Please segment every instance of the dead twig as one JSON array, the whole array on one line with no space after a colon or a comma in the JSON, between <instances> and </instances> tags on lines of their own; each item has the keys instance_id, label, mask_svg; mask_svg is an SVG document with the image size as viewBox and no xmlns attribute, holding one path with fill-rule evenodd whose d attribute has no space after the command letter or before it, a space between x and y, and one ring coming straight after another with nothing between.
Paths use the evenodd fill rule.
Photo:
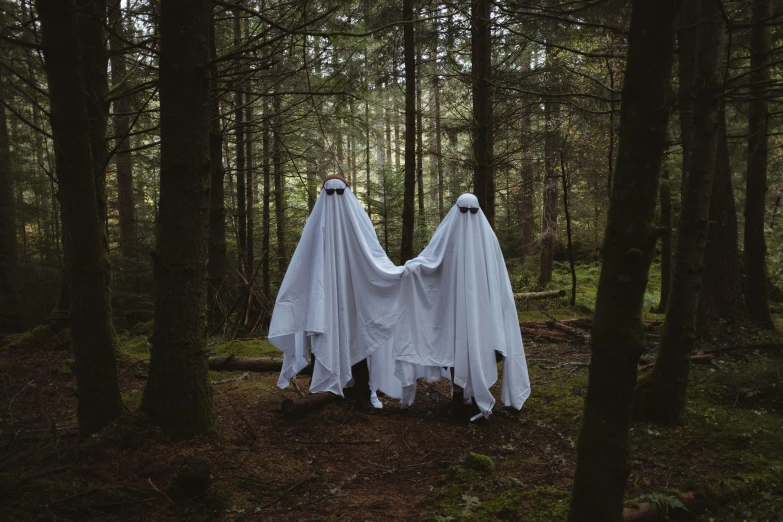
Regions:
<instances>
[{"instance_id":1,"label":"dead twig","mask_svg":"<svg viewBox=\"0 0 783 522\"><path fill-rule=\"evenodd\" d=\"M224 384L244 380L249 378L249 372L244 372L243 374L237 377L233 378L225 379L217 381L212 381L212 384L215 385Z\"/></svg>"},{"instance_id":2,"label":"dead twig","mask_svg":"<svg viewBox=\"0 0 783 522\"><path fill-rule=\"evenodd\" d=\"M162 491L152 482L151 477L148 477L148 482L153 489L155 491L164 497L171 503L173 504L174 502L167 494Z\"/></svg>"}]
</instances>

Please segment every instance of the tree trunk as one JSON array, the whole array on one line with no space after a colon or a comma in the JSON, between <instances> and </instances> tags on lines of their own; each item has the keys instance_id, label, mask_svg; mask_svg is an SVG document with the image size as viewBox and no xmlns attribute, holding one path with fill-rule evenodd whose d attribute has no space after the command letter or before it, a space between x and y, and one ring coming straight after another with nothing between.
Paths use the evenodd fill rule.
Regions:
<instances>
[{"instance_id":1,"label":"tree trunk","mask_svg":"<svg viewBox=\"0 0 783 522\"><path fill-rule=\"evenodd\" d=\"M271 139L270 132L270 114L268 102L265 100L263 111L263 196L262 223L262 267L263 293L265 298L271 300L271 286L269 266L270 250L270 197L271 193L270 144Z\"/></svg>"},{"instance_id":2,"label":"tree trunk","mask_svg":"<svg viewBox=\"0 0 783 522\"><path fill-rule=\"evenodd\" d=\"M745 267L745 288L746 304L749 318L769 330L774 328L769 309L766 261L766 243L764 235L764 217L766 205L767 179L769 113L767 104L768 86L770 79L770 26L767 22L773 15L773 0L752 0L752 14L755 24L751 29L750 50L751 54L749 79L751 100L748 107L748 141L747 186L745 204L744 253Z\"/></svg>"},{"instance_id":3,"label":"tree trunk","mask_svg":"<svg viewBox=\"0 0 783 522\"><path fill-rule=\"evenodd\" d=\"M286 243L285 228L286 230L285 209L285 203L284 185L285 181L283 169L282 131L281 126L281 105L280 94L274 97L273 105L274 109L273 148L274 180L274 191L276 223L278 268L281 277L285 272L287 265Z\"/></svg>"},{"instance_id":4,"label":"tree trunk","mask_svg":"<svg viewBox=\"0 0 783 522\"><path fill-rule=\"evenodd\" d=\"M245 182L246 176L244 135L245 135L243 100L243 82L235 82L234 102L236 173L236 191L237 199L236 206L237 232L238 268L241 274L246 275L246 239L247 235L246 220L246 201ZM234 10L233 29L234 47L239 46L241 42L241 25L240 20L241 10Z\"/></svg>"},{"instance_id":5,"label":"tree trunk","mask_svg":"<svg viewBox=\"0 0 783 522\"><path fill-rule=\"evenodd\" d=\"M532 103L521 113L521 177L520 200L522 223L522 240L523 256L526 258L532 255L534 248L534 171L534 164L532 156L532 117L533 105ZM527 75L530 71L530 56L526 54L522 66L522 74Z\"/></svg>"},{"instance_id":6,"label":"tree trunk","mask_svg":"<svg viewBox=\"0 0 783 522\"><path fill-rule=\"evenodd\" d=\"M366 179L365 196L366 212L372 221L371 181L370 160L371 154L370 131L370 127L369 104L368 100L365 100L365 169Z\"/></svg>"},{"instance_id":7,"label":"tree trunk","mask_svg":"<svg viewBox=\"0 0 783 522\"><path fill-rule=\"evenodd\" d=\"M538 285L541 289L552 280L554 253L558 232L558 186L559 176L557 172L560 144L560 134L558 128L559 123L560 103L551 99L544 102L546 133L544 144L545 154L545 174L543 200L543 208L541 240L541 248Z\"/></svg>"},{"instance_id":8,"label":"tree trunk","mask_svg":"<svg viewBox=\"0 0 783 522\"><path fill-rule=\"evenodd\" d=\"M693 132L690 139L691 150L674 255L671 290L660 340L660 346L653 371L638 383L634 401L634 413L638 418L654 422L671 423L678 421L684 409L690 364L690 357L695 338L696 314L702 279L704 253L707 240L713 177L714 177L719 130L719 117L722 100L722 83L720 69L722 58L724 25L720 0L688 0L700 3L696 53L692 58L694 62L694 77L692 115Z\"/></svg>"},{"instance_id":9,"label":"tree trunk","mask_svg":"<svg viewBox=\"0 0 783 522\"><path fill-rule=\"evenodd\" d=\"M118 199L120 246L122 258L123 287L138 293L140 283L137 273L137 255L136 223L133 188L133 169L130 139L129 135L132 109L129 97L123 97L114 101L114 131L115 139L114 152L115 156ZM120 0L111 0L109 7L109 23L112 30L110 37L112 86L115 91L120 92L128 88L126 64L122 50L124 46L120 35L125 34Z\"/></svg>"},{"instance_id":10,"label":"tree trunk","mask_svg":"<svg viewBox=\"0 0 783 522\"><path fill-rule=\"evenodd\" d=\"M435 157L437 172L437 187L438 209L439 220L442 221L445 216L444 197L444 177L442 157L442 141L441 118L440 95L440 78L436 72L433 83L435 110Z\"/></svg>"},{"instance_id":11,"label":"tree trunk","mask_svg":"<svg viewBox=\"0 0 783 522\"><path fill-rule=\"evenodd\" d=\"M576 276L574 259L572 241L571 222L569 208L570 175L566 173L565 163L562 149L560 155L561 172L563 193L564 215L566 223L567 240L567 244L572 283L570 306L575 306L577 281Z\"/></svg>"},{"instance_id":12,"label":"tree trunk","mask_svg":"<svg viewBox=\"0 0 783 522\"><path fill-rule=\"evenodd\" d=\"M418 237L423 240L426 231L425 210L424 176L423 161L424 156L423 139L423 119L422 90L419 83L417 87L417 122L416 126L417 152L417 183L418 217L418 224L419 230ZM417 55L417 63L421 63L421 55Z\"/></svg>"},{"instance_id":13,"label":"tree trunk","mask_svg":"<svg viewBox=\"0 0 783 522\"><path fill-rule=\"evenodd\" d=\"M84 82L77 30L77 12L74 2L62 0L39 0L37 4L50 98L51 123L54 139L56 167L63 213L63 228L68 234L66 245L69 260L67 274L70 305L71 341L74 351L78 401L77 412L80 433L84 435L97 432L124 412L118 385L115 360L116 336L112 325L107 272L109 265L105 249L103 221L99 212L94 160L91 149L91 133L85 92L89 92Z\"/></svg>"},{"instance_id":14,"label":"tree trunk","mask_svg":"<svg viewBox=\"0 0 783 522\"><path fill-rule=\"evenodd\" d=\"M209 40L212 8L210 0L169 0L161 4L160 27L160 74L161 140L160 207L156 252L154 256L156 289L155 313L149 376L142 398L141 409L163 430L178 437L187 437L215 430L216 423L208 373L206 349L206 271L208 244L211 172L210 145L210 107Z\"/></svg>"},{"instance_id":15,"label":"tree trunk","mask_svg":"<svg viewBox=\"0 0 783 522\"><path fill-rule=\"evenodd\" d=\"M661 287L660 300L657 309L657 313L665 313L671 285L672 255L672 216L671 185L668 167L664 166L661 172L660 195L660 227L662 228L661 245Z\"/></svg>"},{"instance_id":16,"label":"tree trunk","mask_svg":"<svg viewBox=\"0 0 783 522\"><path fill-rule=\"evenodd\" d=\"M488 0L471 0L471 52L473 115L474 124L473 133L474 177L473 181L474 192L483 211L494 230L495 224L495 190L493 144L493 113L492 102L493 90L491 76L491 27L490 16L492 3Z\"/></svg>"},{"instance_id":17,"label":"tree trunk","mask_svg":"<svg viewBox=\"0 0 783 522\"><path fill-rule=\"evenodd\" d=\"M679 27L677 35L679 52L678 69L679 83L678 102L682 147L682 169L680 193L684 193L687 176L689 172L689 162L692 149L691 142L693 132L692 113L694 97L693 88L694 68L695 64L693 58L696 54L697 38L697 26L699 10L699 5L697 1L685 0L682 5L678 23Z\"/></svg>"},{"instance_id":18,"label":"tree trunk","mask_svg":"<svg viewBox=\"0 0 783 522\"><path fill-rule=\"evenodd\" d=\"M248 98L244 121L248 123L245 134L246 158L246 230L247 274L248 281L252 283L251 279L254 275L254 262L255 264L253 243L254 237L254 218L253 214L254 202L254 190L255 188L254 173L253 139L250 130L250 123L253 117L252 110L252 106Z\"/></svg>"},{"instance_id":19,"label":"tree trunk","mask_svg":"<svg viewBox=\"0 0 783 522\"><path fill-rule=\"evenodd\" d=\"M16 219L11 166L11 155L5 108L4 104L0 102L0 332L18 331L22 329L19 310L21 300L19 280L19 263L17 251ZM5 87L2 76L0 76L0 100L5 101Z\"/></svg>"},{"instance_id":20,"label":"tree trunk","mask_svg":"<svg viewBox=\"0 0 783 522\"><path fill-rule=\"evenodd\" d=\"M226 273L226 241L224 187L225 170L223 166L222 147L224 137L220 119L220 113L218 71L217 64L210 65L210 126L209 130L210 172L210 202L209 225L208 268L209 283L208 288L208 309L212 317L220 308L220 292ZM213 60L216 56L216 22L213 17L210 28L210 55Z\"/></svg>"},{"instance_id":21,"label":"tree trunk","mask_svg":"<svg viewBox=\"0 0 783 522\"><path fill-rule=\"evenodd\" d=\"M698 305L697 324L697 331L703 336L709 335L710 330L721 320L734 321L742 320L745 315L744 298L742 288L737 219L732 183L725 120L725 114L722 109L719 116L719 133L712 191L710 202L708 235L704 256L704 270Z\"/></svg>"},{"instance_id":22,"label":"tree trunk","mask_svg":"<svg viewBox=\"0 0 783 522\"><path fill-rule=\"evenodd\" d=\"M647 281L656 241L653 232L654 213L662 153L664 149L669 110L667 99L673 56L673 34L670 28L676 16L678 1L651 2L635 0L632 5L628 52L621 99L618 153L602 255L602 264L591 336L592 351L585 408L577 445L577 462L569 518L570 522L621 521L626 480L630 470L628 460L631 403L639 358L645 342L642 308Z\"/></svg>"},{"instance_id":23,"label":"tree trunk","mask_svg":"<svg viewBox=\"0 0 783 522\"><path fill-rule=\"evenodd\" d=\"M400 262L405 262L413 257L414 223L415 217L414 213L415 179L415 144L416 136L415 127L416 97L416 84L414 30L413 24L414 16L412 4L414 0L403 0L403 20L406 22L403 29L406 92L405 97L405 166L403 212L402 217L402 232Z\"/></svg>"}]
</instances>

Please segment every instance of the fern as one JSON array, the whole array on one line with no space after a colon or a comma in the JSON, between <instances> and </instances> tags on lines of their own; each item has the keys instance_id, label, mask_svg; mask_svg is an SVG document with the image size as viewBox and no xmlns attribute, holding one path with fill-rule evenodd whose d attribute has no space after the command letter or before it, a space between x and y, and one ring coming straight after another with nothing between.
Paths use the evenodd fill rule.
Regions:
<instances>
[{"instance_id":1,"label":"fern","mask_svg":"<svg viewBox=\"0 0 783 522\"><path fill-rule=\"evenodd\" d=\"M678 509L689 511L685 505L682 502L680 497L675 495L669 495L661 493L653 493L642 495L631 501L637 503L649 502L657 514L667 516L670 511Z\"/></svg>"}]
</instances>

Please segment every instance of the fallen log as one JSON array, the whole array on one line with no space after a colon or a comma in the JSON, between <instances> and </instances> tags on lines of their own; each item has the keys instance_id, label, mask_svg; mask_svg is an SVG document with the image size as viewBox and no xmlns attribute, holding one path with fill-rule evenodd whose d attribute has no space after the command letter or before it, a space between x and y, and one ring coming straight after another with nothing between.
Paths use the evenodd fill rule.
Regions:
<instances>
[{"instance_id":1,"label":"fallen log","mask_svg":"<svg viewBox=\"0 0 783 522\"><path fill-rule=\"evenodd\" d=\"M536 292L524 293L518 293L514 294L515 301L526 300L538 300L556 298L564 297L566 294L566 290L557 290L553 291Z\"/></svg>"},{"instance_id":2,"label":"fallen log","mask_svg":"<svg viewBox=\"0 0 783 522\"><path fill-rule=\"evenodd\" d=\"M265 372L280 372L282 369L282 360L276 360L269 357L263 358L239 358L232 355L226 357L213 357L209 359L209 369L213 371L242 371ZM312 366L310 364L298 373L301 375L312 375Z\"/></svg>"},{"instance_id":3,"label":"fallen log","mask_svg":"<svg viewBox=\"0 0 783 522\"><path fill-rule=\"evenodd\" d=\"M654 505L651 501L640 504L636 507L627 507L623 509L623 518L624 522L653 522L669 520L671 515L675 512L681 513L687 510L687 514L691 516L698 514L704 510L705 506L705 501L704 496L697 492L693 491L689 491L682 494L678 500L685 508L674 508L667 506L663 509L659 506Z\"/></svg>"},{"instance_id":4,"label":"fallen log","mask_svg":"<svg viewBox=\"0 0 783 522\"><path fill-rule=\"evenodd\" d=\"M319 408L328 403L337 401L343 398L326 391L326 393L313 394L306 397L294 399L286 398L281 403L281 410L284 416L289 417L293 417L307 413L315 409Z\"/></svg>"}]
</instances>

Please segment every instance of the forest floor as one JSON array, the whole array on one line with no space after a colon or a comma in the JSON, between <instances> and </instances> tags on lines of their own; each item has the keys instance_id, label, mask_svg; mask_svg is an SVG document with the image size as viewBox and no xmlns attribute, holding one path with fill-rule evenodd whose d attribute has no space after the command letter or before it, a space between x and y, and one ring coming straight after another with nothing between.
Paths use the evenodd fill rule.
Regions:
<instances>
[{"instance_id":1,"label":"forest floor","mask_svg":"<svg viewBox=\"0 0 783 522\"><path fill-rule=\"evenodd\" d=\"M384 399L384 409L369 414L359 411L351 400L329 403L320 410L291 421L280 414L280 400L299 395L295 389L278 390L276 374L251 373L245 378L213 385L219 432L214 436L176 443L132 413L98 434L80 443L76 435L74 385L66 332L56 335L41 329L0 340L0 520L264 520L297 521L423 520L436 521L489 520L564 521L575 463L575 447L586 389L589 348L586 344L552 344L525 340L533 393L518 415L498 407L490 419L475 423L451 417L449 383L421 383L414 407L401 411L394 400ZM627 486L628 505L650 501L663 508L676 506L681 491L697 490L704 496L707 508L696 520L783 521L783 352L767 348L780 340L738 327L700 349L738 342L761 345L760 349L725 350L708 365L693 365L688 406L682 426L663 427L634 422L632 429L631 471ZM131 413L137 409L147 374L149 325L122 333L118 369L124 401ZM168 488L180 466L194 456L211 461L213 482L204 498L175 498ZM277 352L263 340L216 343L210 349L214 355L267 356ZM545 312L526 312L523 320L585 316L580 308L553 308ZM242 377L244 372L210 372L213 382ZM656 347L653 330L645 359L653 360ZM299 377L299 390L307 394L307 377Z\"/></svg>"}]
</instances>

